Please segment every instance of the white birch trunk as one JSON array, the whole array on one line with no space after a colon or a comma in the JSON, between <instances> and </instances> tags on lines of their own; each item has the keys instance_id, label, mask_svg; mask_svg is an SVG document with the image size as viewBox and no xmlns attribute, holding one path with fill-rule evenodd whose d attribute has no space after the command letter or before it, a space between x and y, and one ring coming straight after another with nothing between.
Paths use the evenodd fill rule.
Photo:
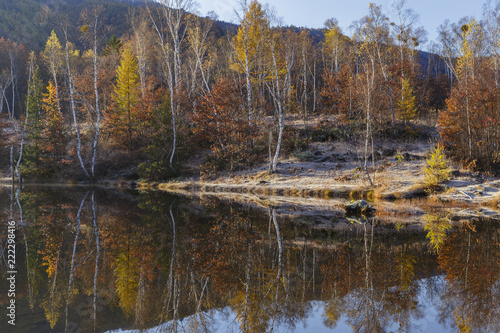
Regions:
<instances>
[{"instance_id":1,"label":"white birch trunk","mask_svg":"<svg viewBox=\"0 0 500 333\"><path fill-rule=\"evenodd\" d=\"M64 26L62 29L65 37L65 53L67 69L68 81L69 88L70 94L70 101L73 118L75 130L77 138L77 153L80 164L83 171L87 178L91 178L89 174L85 167L81 154L81 142L80 131L78 123L76 114L76 110L74 96L74 91L73 82L70 63L69 46L69 42L67 34L67 30Z\"/></svg>"},{"instance_id":2,"label":"white birch trunk","mask_svg":"<svg viewBox=\"0 0 500 333\"><path fill-rule=\"evenodd\" d=\"M95 104L95 110L97 115L96 126L94 137L94 140L92 146L91 169L91 174L93 179L95 176L95 163L99 138L100 127L101 119L101 112L99 103L98 80L97 50L97 35L98 21L98 17L95 17L94 24L94 36L93 45L94 57L93 61L94 77Z\"/></svg>"},{"instance_id":3,"label":"white birch trunk","mask_svg":"<svg viewBox=\"0 0 500 333\"><path fill-rule=\"evenodd\" d=\"M73 246L73 250L70 269L70 275L69 279L67 297L65 309L65 332L68 332L68 314L70 297L71 293L71 289L73 280L75 267L74 268L76 254L77 244L79 238L81 227L81 223L80 218L83 206L87 197L89 193L88 190L82 200L76 217L77 227L74 244Z\"/></svg>"},{"instance_id":4,"label":"white birch trunk","mask_svg":"<svg viewBox=\"0 0 500 333\"><path fill-rule=\"evenodd\" d=\"M16 164L16 172L18 179L19 184L21 184L21 178L19 168L23 156L23 152L25 137L26 130L29 116L29 110L27 106L26 107L26 113L25 120L23 128L22 137L21 141L19 157ZM28 77L28 91L27 95L28 99L31 94L30 84L33 78L34 62L34 53L31 53L30 56L29 74Z\"/></svg>"}]
</instances>

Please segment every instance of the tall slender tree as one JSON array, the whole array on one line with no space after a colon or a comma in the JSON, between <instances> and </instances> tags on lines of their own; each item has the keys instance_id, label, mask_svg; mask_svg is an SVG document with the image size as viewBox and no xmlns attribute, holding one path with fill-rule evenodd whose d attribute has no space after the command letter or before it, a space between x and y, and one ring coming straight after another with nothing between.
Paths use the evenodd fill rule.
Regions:
<instances>
[{"instance_id":1,"label":"tall slender tree","mask_svg":"<svg viewBox=\"0 0 500 333\"><path fill-rule=\"evenodd\" d=\"M57 36L54 30L52 30L51 34L46 43L44 51L42 53L42 57L51 74L54 85L56 89L56 96L58 111L61 112L61 105L60 101L59 92L58 77L61 71L63 64L64 55L63 49Z\"/></svg>"}]
</instances>

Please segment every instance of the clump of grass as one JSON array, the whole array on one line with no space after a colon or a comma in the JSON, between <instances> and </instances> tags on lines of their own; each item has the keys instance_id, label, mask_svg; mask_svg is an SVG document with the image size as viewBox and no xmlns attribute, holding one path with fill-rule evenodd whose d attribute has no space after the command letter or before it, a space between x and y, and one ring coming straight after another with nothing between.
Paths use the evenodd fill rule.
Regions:
<instances>
[{"instance_id":1,"label":"clump of grass","mask_svg":"<svg viewBox=\"0 0 500 333\"><path fill-rule=\"evenodd\" d=\"M426 211L438 211L443 209L452 208L460 208L464 209L469 208L474 206L473 204L460 200L452 200L442 201L439 197L435 196L430 196L432 197L425 198L405 199L401 200L401 204L410 205L414 207L418 207Z\"/></svg>"},{"instance_id":2,"label":"clump of grass","mask_svg":"<svg viewBox=\"0 0 500 333\"><path fill-rule=\"evenodd\" d=\"M485 205L494 208L500 208L500 196L497 196L486 202L485 201Z\"/></svg>"},{"instance_id":3,"label":"clump of grass","mask_svg":"<svg viewBox=\"0 0 500 333\"><path fill-rule=\"evenodd\" d=\"M385 184L374 189L372 193L372 198L375 199L379 199L383 198L384 195L382 194L387 190L387 186Z\"/></svg>"},{"instance_id":4,"label":"clump of grass","mask_svg":"<svg viewBox=\"0 0 500 333\"><path fill-rule=\"evenodd\" d=\"M362 197L360 192L355 190L353 190L349 192L349 198L352 200L357 200L361 198Z\"/></svg>"},{"instance_id":5,"label":"clump of grass","mask_svg":"<svg viewBox=\"0 0 500 333\"><path fill-rule=\"evenodd\" d=\"M299 152L295 152L294 155L297 158L302 161L310 161L315 159L316 157L313 152L309 151L303 151Z\"/></svg>"}]
</instances>

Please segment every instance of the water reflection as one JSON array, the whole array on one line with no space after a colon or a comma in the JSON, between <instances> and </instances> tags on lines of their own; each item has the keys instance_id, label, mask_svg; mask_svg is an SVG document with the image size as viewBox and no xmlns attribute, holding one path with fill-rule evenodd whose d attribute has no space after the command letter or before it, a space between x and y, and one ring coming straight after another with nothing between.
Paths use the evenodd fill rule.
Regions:
<instances>
[{"instance_id":1,"label":"water reflection","mask_svg":"<svg viewBox=\"0 0 500 333\"><path fill-rule=\"evenodd\" d=\"M473 221L452 224L439 216L428 216L426 227L405 228L374 218L360 224L339 220L335 227L327 230L311 228L300 215L285 214L280 207L254 207L219 201L213 198L191 199L159 193L133 193L110 191L51 188L39 189L28 188L13 195L9 190L0 193L0 219L2 223L2 245L6 239L6 221L12 216L18 223L16 238L18 247L17 324L14 330L4 320L0 322L0 332L27 332L36 327L40 331L61 331L102 332L117 329L139 329L166 332L201 332L232 331L236 332L309 331L313 326L316 331L392 332L431 331L500 332L499 312L500 308L500 224L495 222ZM7 267L3 245L0 290L6 290ZM8 300L6 292L0 295L1 306L5 310Z\"/></svg>"}]
</instances>

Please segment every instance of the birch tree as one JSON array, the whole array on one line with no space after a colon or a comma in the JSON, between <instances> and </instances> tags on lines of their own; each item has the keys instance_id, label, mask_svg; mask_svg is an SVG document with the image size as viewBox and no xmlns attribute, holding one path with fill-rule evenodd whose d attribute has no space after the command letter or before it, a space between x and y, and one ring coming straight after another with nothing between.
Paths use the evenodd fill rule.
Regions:
<instances>
[{"instance_id":1,"label":"birch tree","mask_svg":"<svg viewBox=\"0 0 500 333\"><path fill-rule=\"evenodd\" d=\"M90 178L90 175L87 170L84 163L81 153L82 144L81 141L81 134L76 112L75 97L75 90L73 80L73 76L71 67L70 44L68 36L67 25L61 21L59 21L62 30L64 35L65 47L65 51L66 73L68 80L68 84L71 110L72 112L74 128L76 134L77 142L77 147L76 147L78 159L82 170L87 178Z\"/></svg>"},{"instance_id":2,"label":"birch tree","mask_svg":"<svg viewBox=\"0 0 500 333\"><path fill-rule=\"evenodd\" d=\"M364 97L365 119L366 124L364 146L364 163L363 168L367 176L370 185L373 186L373 182L368 169L368 154L369 144L371 141L372 151L372 164L373 162L373 148L372 125L372 111L376 72L377 48L378 40L373 38L374 37L371 33L371 24L370 20L365 18L366 19L357 23L355 37L360 44L359 54L362 58L363 75L361 77L364 89Z\"/></svg>"},{"instance_id":3,"label":"birch tree","mask_svg":"<svg viewBox=\"0 0 500 333\"><path fill-rule=\"evenodd\" d=\"M21 183L21 178L19 170L23 155L25 138L28 124L29 115L30 107L30 101L33 90L32 92L33 79L35 71L34 67L35 65L35 56L34 51L30 51L30 59L28 73L28 87L26 107L24 124L23 128L21 141L19 155L16 165L16 173L18 178L18 182Z\"/></svg>"},{"instance_id":4,"label":"birch tree","mask_svg":"<svg viewBox=\"0 0 500 333\"><path fill-rule=\"evenodd\" d=\"M7 51L10 63L10 78L12 94L11 110L9 118L14 120L15 116L15 108L16 94L18 78L18 70L17 65L18 51L16 43L11 43Z\"/></svg>"},{"instance_id":5,"label":"birch tree","mask_svg":"<svg viewBox=\"0 0 500 333\"><path fill-rule=\"evenodd\" d=\"M369 43L372 50L371 54L375 55L375 60L378 62L380 70L386 84L387 95L390 101L391 113L391 121L393 128L395 125L395 105L393 99L392 87L391 88L387 71L387 65L384 60L384 49L392 42L389 35L389 25L388 18L383 14L380 6L370 3L369 8L369 14L360 20L360 26L358 26L364 39Z\"/></svg>"},{"instance_id":6,"label":"birch tree","mask_svg":"<svg viewBox=\"0 0 500 333\"><path fill-rule=\"evenodd\" d=\"M195 63L192 75L193 86L192 88L193 92L196 88L194 85L199 81L198 76L199 71L203 84L203 90L210 91L210 87L208 82L208 78L206 73L208 62L206 58L208 51L207 41L213 24L213 20L209 18L205 19L201 19L190 15L188 21L188 29L187 38L190 49L195 59Z\"/></svg>"},{"instance_id":7,"label":"birch tree","mask_svg":"<svg viewBox=\"0 0 500 333\"><path fill-rule=\"evenodd\" d=\"M485 35L485 44L488 49L488 53L491 58L493 64L495 83L498 88L500 81L499 65L500 53L500 2L498 0L494 3L490 0L484 4L483 13L483 24Z\"/></svg>"},{"instance_id":8,"label":"birch tree","mask_svg":"<svg viewBox=\"0 0 500 333\"><path fill-rule=\"evenodd\" d=\"M180 105L177 97L177 93L180 89L182 84L182 59L181 55L182 47L185 37L185 20L186 12L193 12L195 8L195 2L191 0L159 0L160 5L159 10L159 14L155 17L150 9L149 11L153 26L159 38L159 42L163 57L165 69L167 85L169 89L171 106L173 140L172 145L172 150L169 161L170 168L173 168L173 162L176 150L177 138L177 117L179 113Z\"/></svg>"},{"instance_id":9,"label":"birch tree","mask_svg":"<svg viewBox=\"0 0 500 333\"><path fill-rule=\"evenodd\" d=\"M152 32L148 23L149 19L144 12L134 11L129 18L133 32L133 40L134 50L137 57L138 65L138 72L141 85L141 91L142 97L144 100L146 93L146 87L150 72L149 63L155 55L152 52Z\"/></svg>"},{"instance_id":10,"label":"birch tree","mask_svg":"<svg viewBox=\"0 0 500 333\"><path fill-rule=\"evenodd\" d=\"M291 32L282 34L274 33L269 33L268 42L270 50L270 67L268 76L271 83L266 82L273 101L276 116L278 120L278 135L276 147L273 159L270 163L269 171L274 174L277 170L277 163L282 142L283 131L285 126L285 111L287 98L289 94L291 85L291 72L294 62L294 43L291 42L290 37ZM278 42L281 38L282 44Z\"/></svg>"},{"instance_id":11,"label":"birch tree","mask_svg":"<svg viewBox=\"0 0 500 333\"><path fill-rule=\"evenodd\" d=\"M89 24L82 27L82 31L86 35L90 36L86 38L91 45L93 53L93 73L94 93L95 101L93 109L96 115L92 148L90 172L93 179L95 176L95 167L98 143L99 143L100 127L102 118L102 114L100 106L98 83L99 80L98 55L97 47L100 40L100 32L102 28L100 21L100 17L103 10L102 6L97 6L89 10L83 12L81 18Z\"/></svg>"},{"instance_id":12,"label":"birch tree","mask_svg":"<svg viewBox=\"0 0 500 333\"><path fill-rule=\"evenodd\" d=\"M341 58L345 45L346 41L346 37L342 34L342 30L340 27L336 18L329 18L324 24L326 29L325 38L323 45L324 51L330 59L330 73L338 72L340 68Z\"/></svg>"},{"instance_id":13,"label":"birch tree","mask_svg":"<svg viewBox=\"0 0 500 333\"><path fill-rule=\"evenodd\" d=\"M255 118L252 96L252 76L258 74L259 63L262 63L261 55L261 51L264 47L263 44L266 39L265 37L269 28L269 23L264 10L259 2L252 0L248 7L245 0L243 4L243 16L240 22L240 26L237 34L233 41L235 53L235 62L233 66L236 71L245 75L247 95L248 118L250 126L253 126Z\"/></svg>"}]
</instances>

